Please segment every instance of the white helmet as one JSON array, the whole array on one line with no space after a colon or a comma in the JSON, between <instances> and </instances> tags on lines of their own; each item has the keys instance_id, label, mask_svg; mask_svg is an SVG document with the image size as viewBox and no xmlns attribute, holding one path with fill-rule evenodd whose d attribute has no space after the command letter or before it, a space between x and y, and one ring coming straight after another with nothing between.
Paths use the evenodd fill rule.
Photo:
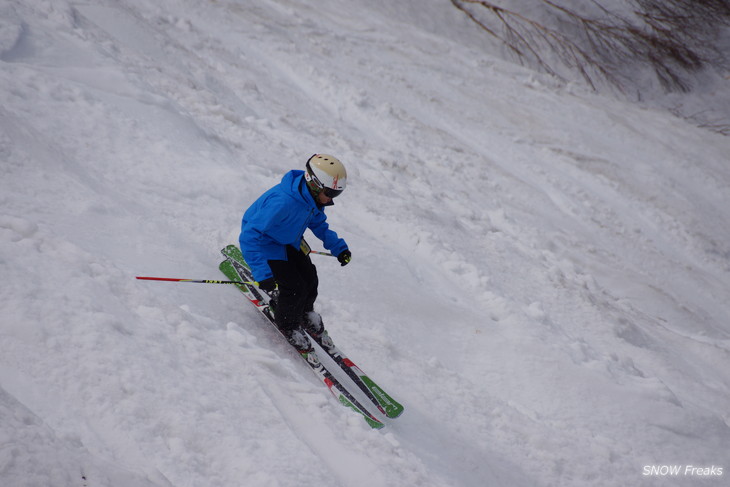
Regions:
<instances>
[{"instance_id":1,"label":"white helmet","mask_svg":"<svg viewBox=\"0 0 730 487\"><path fill-rule=\"evenodd\" d=\"M334 198L343 192L346 186L347 174L344 165L336 158L330 155L324 154L315 154L307 161L306 165L305 178L309 187L316 195L323 191L327 197Z\"/></svg>"}]
</instances>

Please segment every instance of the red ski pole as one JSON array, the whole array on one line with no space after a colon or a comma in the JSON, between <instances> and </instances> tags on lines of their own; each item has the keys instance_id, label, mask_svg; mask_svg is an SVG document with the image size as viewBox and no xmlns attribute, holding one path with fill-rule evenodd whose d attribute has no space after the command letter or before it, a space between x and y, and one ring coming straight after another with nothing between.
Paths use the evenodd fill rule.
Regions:
<instances>
[{"instance_id":1,"label":"red ski pole","mask_svg":"<svg viewBox=\"0 0 730 487\"><path fill-rule=\"evenodd\" d=\"M183 279L174 278L156 277L136 276L136 279L143 280L163 281L172 282L204 283L207 284L225 284L254 285L258 286L259 283L255 281L236 281L214 280L205 280Z\"/></svg>"}]
</instances>

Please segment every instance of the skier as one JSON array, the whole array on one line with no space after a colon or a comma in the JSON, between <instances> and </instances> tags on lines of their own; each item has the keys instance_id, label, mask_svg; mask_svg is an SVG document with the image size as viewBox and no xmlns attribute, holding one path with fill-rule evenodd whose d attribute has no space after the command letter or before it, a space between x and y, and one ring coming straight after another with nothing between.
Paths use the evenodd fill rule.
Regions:
<instances>
[{"instance_id":1,"label":"skier","mask_svg":"<svg viewBox=\"0 0 730 487\"><path fill-rule=\"evenodd\" d=\"M273 296L276 324L290 343L301 353L306 354L313 350L310 340L302 330L307 330L324 347L333 346L326 331L321 316L312 309L318 294L318 278L316 269L309 256L309 248L303 238L304 231L308 228L323 242L325 248L334 254L343 267L350 262L351 254L345 241L329 228L324 211L345 188L347 175L343 164L335 157L325 154L315 154L306 161L305 170L292 170L283 176L281 182L264 193L247 209L243 217L239 242L244 258L249 265L259 288Z\"/></svg>"}]
</instances>

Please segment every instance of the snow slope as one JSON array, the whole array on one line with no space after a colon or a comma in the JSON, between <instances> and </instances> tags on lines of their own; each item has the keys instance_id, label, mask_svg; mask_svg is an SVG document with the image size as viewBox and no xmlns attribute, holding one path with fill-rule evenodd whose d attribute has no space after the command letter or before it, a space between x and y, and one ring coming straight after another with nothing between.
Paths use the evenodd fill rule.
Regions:
<instances>
[{"instance_id":1,"label":"snow slope","mask_svg":"<svg viewBox=\"0 0 730 487\"><path fill-rule=\"evenodd\" d=\"M224 486L527 486L724 485L730 472L730 140L661 113L619 103L501 61L480 47L480 34L445 1L278 0L263 2L5 0L0 7L0 246L0 483L4 486ZM318 307L339 346L407 407L403 416L376 432L338 403L230 286L140 282L135 274L215 280L220 248L237 240L241 212L261 193L315 152L335 153L348 167L350 187L328 212L330 225L349 242L354 261L346 267L316 255L321 281ZM681 475L646 476L645 465L681 465ZM702 478L686 466L723 468L723 474Z\"/></svg>"}]
</instances>

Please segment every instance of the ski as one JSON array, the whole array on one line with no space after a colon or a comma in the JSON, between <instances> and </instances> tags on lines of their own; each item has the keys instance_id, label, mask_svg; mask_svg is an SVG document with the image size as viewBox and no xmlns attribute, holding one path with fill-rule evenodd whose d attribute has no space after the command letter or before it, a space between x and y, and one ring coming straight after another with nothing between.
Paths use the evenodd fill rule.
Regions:
<instances>
[{"instance_id":1,"label":"ski","mask_svg":"<svg viewBox=\"0 0 730 487\"><path fill-rule=\"evenodd\" d=\"M370 427L377 429L384 427L384 423L367 411L356 398L352 396L321 362L314 351L307 353L299 353L302 358L316 375L327 387L332 394L340 403L361 415ZM279 331L274 322L273 316L268 306L268 297L251 284L235 284L246 297L267 320ZM237 280L246 281L241 272L246 268L239 262L234 262L227 259L219 264L219 268L230 280Z\"/></svg>"},{"instance_id":2,"label":"ski","mask_svg":"<svg viewBox=\"0 0 730 487\"><path fill-rule=\"evenodd\" d=\"M353 361L343 354L341 350L335 346L330 348L325 347L322 343L315 339L325 352L332 358L383 414L390 418L395 418L401 415L404 411L404 407L396 401L362 371Z\"/></svg>"},{"instance_id":3,"label":"ski","mask_svg":"<svg viewBox=\"0 0 730 487\"><path fill-rule=\"evenodd\" d=\"M337 347L326 347L319 341L315 339L322 348L338 365L378 409L381 413L390 418L396 418L403 413L404 407L396 401L368 376ZM239 275L242 280L252 281L253 277L238 247L234 245L229 245L221 251L226 258L238 271ZM254 288L259 300L268 304L268 295L264 297L258 289ZM273 320L269 310L268 319Z\"/></svg>"}]
</instances>

